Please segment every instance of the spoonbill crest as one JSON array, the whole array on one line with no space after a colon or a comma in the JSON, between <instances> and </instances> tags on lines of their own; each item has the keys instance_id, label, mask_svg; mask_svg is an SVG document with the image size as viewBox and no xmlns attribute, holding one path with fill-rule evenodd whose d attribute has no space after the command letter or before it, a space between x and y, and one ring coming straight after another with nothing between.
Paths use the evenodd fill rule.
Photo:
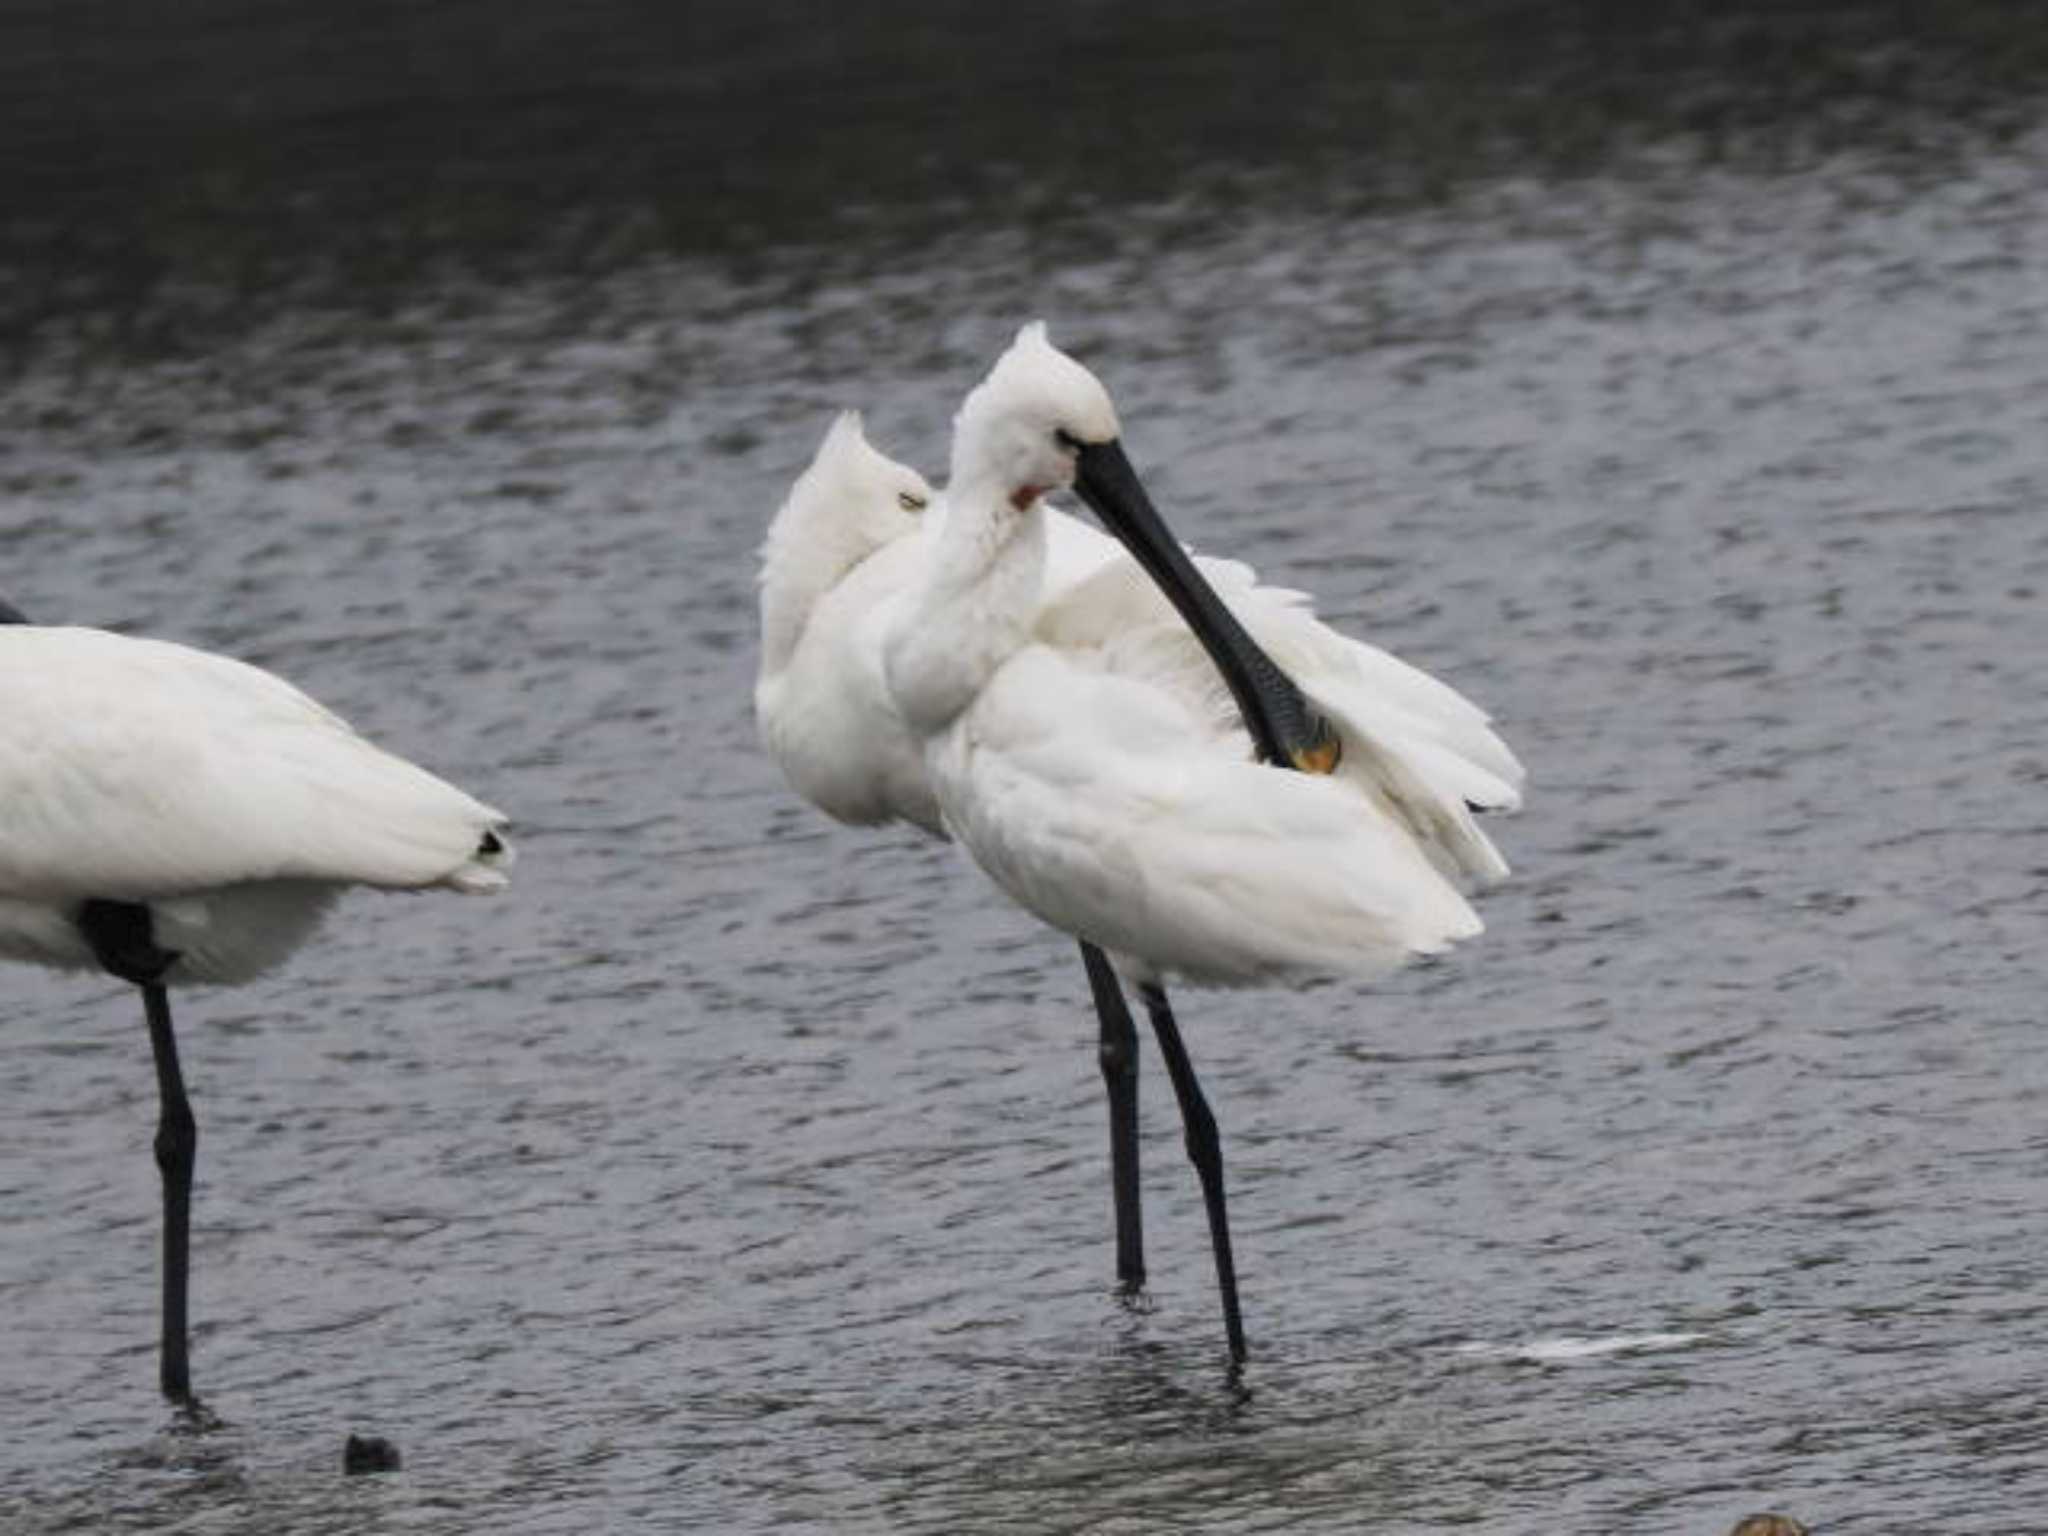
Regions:
<instances>
[{"instance_id":1,"label":"spoonbill crest","mask_svg":"<svg viewBox=\"0 0 2048 1536\"><path fill-rule=\"evenodd\" d=\"M339 718L278 677L241 662L185 646L80 627L37 627L11 609L0 636L0 881L0 956L63 970L102 970L141 989L161 1101L154 1153L162 1176L163 1228L160 1384L167 1398L192 1407L187 1326L190 1205L197 1131L182 1077L168 999L170 986L243 983L275 967L310 937L343 890L356 884L394 890L496 891L507 883L506 817L431 774L368 743Z\"/></svg>"}]
</instances>

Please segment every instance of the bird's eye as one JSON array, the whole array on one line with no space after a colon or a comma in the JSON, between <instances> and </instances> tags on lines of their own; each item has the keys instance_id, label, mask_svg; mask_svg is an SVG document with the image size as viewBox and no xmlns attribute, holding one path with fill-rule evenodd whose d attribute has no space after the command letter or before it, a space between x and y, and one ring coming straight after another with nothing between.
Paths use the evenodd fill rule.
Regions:
<instances>
[{"instance_id":1,"label":"bird's eye","mask_svg":"<svg viewBox=\"0 0 2048 1536\"><path fill-rule=\"evenodd\" d=\"M927 505L927 499L908 491L899 492L898 498L899 506L907 512L915 512L923 510Z\"/></svg>"},{"instance_id":2,"label":"bird's eye","mask_svg":"<svg viewBox=\"0 0 2048 1536\"><path fill-rule=\"evenodd\" d=\"M1054 434L1055 442L1063 451L1071 453L1078 453L1083 446L1081 440L1076 436L1063 428L1056 428Z\"/></svg>"}]
</instances>

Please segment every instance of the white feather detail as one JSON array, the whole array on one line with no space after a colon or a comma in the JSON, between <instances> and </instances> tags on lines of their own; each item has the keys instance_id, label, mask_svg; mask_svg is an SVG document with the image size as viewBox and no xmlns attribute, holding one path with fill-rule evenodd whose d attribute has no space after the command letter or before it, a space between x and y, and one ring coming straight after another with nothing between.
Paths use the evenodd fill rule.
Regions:
<instances>
[{"instance_id":1,"label":"white feather detail","mask_svg":"<svg viewBox=\"0 0 2048 1536\"><path fill-rule=\"evenodd\" d=\"M503 814L360 737L344 721L283 680L248 664L176 644L84 628L0 625L0 950L0 954L64 967L92 963L71 922L80 903L93 898L149 904L159 945L185 955L173 979L241 980L275 963L312 932L340 889L349 885L484 892L503 887L512 858Z\"/></svg>"}]
</instances>

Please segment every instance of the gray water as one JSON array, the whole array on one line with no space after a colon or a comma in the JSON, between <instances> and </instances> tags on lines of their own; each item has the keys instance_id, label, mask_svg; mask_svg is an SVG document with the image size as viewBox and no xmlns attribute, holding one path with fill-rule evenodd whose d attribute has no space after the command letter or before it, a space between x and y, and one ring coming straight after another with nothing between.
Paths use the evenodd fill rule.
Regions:
<instances>
[{"instance_id":1,"label":"gray water","mask_svg":"<svg viewBox=\"0 0 2048 1536\"><path fill-rule=\"evenodd\" d=\"M178 637L258 661L519 818L516 889L494 902L361 896L278 978L179 1004L202 1136L195 1241L195 1381L227 1427L185 1436L155 1396L154 1090L137 1005L122 987L9 969L0 1080L0 1524L10 1532L1231 1531L1720 1532L1749 1509L1782 1507L1828 1533L2047 1529L2048 1072L2037 1038L2047 865L2048 129L2025 100L1992 132L1904 100L1880 142L1806 131L1737 156L1664 124L1580 164L1475 162L1428 196L1308 195L1280 174L1097 210L1058 237L967 211L927 244L840 233L727 255L635 248L597 269L492 276L430 263L365 305L327 288L203 305L168 278L144 312L214 317L182 340L88 310L36 336L0 393L0 591L36 614ZM959 856L904 834L835 828L790 795L752 741L753 549L834 408L863 405L876 441L939 473L951 406L1033 315L1117 392L1132 455L1184 537L1242 558L1490 706L1534 775L1527 811L1495 828L1517 877L1484 900L1485 937L1377 987L1183 996L1182 1017L1223 1125L1253 1361L1240 1388L1226 1374L1200 1204L1156 1057L1145 1060L1151 1307L1114 1301L1103 1109L1084 983L1070 943L1009 909ZM345 1480L339 1450L351 1429L392 1438L403 1473Z\"/></svg>"}]
</instances>

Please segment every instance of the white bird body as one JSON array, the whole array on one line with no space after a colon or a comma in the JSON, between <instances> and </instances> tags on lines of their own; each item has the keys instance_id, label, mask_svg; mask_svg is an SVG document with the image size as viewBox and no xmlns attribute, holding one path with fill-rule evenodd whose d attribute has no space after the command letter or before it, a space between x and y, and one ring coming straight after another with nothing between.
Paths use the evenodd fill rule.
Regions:
<instances>
[{"instance_id":1,"label":"white bird body","mask_svg":"<svg viewBox=\"0 0 2048 1536\"><path fill-rule=\"evenodd\" d=\"M308 937L341 891L350 886L483 892L504 886L511 850L494 835L507 818L438 778L366 741L335 715L278 677L244 663L181 645L85 628L0 624L0 956L65 969L99 966L75 921L80 904L93 898L147 905L157 946L179 957L164 979L171 984L243 982L275 965Z\"/></svg>"},{"instance_id":2,"label":"white bird body","mask_svg":"<svg viewBox=\"0 0 2048 1536\"><path fill-rule=\"evenodd\" d=\"M1478 707L1428 674L1320 622L1305 594L1266 586L1241 562L1198 557L1196 565L1251 634L1338 729L1344 755L1333 778L1263 768L1213 663L1175 609L1117 540L1038 501L1020 511L999 490L955 484L924 518L883 516L899 484L930 494L915 473L868 448L851 416L841 419L779 513L763 551L764 651L756 702L764 741L795 789L837 819L862 825L898 819L957 838L1010 896L1051 924L1101 945L1134 981L1174 974L1211 984L1376 973L1481 930L1455 882L1498 880L1508 867L1469 811L1516 806L1523 771ZM791 571L837 572L802 585Z\"/></svg>"},{"instance_id":3,"label":"white bird body","mask_svg":"<svg viewBox=\"0 0 2048 1536\"><path fill-rule=\"evenodd\" d=\"M901 820L943 837L938 806L926 780L921 742L906 729L890 698L881 668L882 640L912 582L923 554L923 540L914 531L869 555L820 597L788 662L762 675L756 689L756 712L765 745L798 793L838 821L863 826Z\"/></svg>"},{"instance_id":4,"label":"white bird body","mask_svg":"<svg viewBox=\"0 0 2048 1536\"><path fill-rule=\"evenodd\" d=\"M969 672L980 655L962 634L1024 636L987 674L968 702L926 735L926 774L947 826L1010 897L1051 924L1108 950L1125 976L1144 983L1171 975L1210 985L1376 974L1482 930L1447 871L1497 878L1507 866L1472 820L1461 793L1483 790L1495 805L1512 801L1513 784L1443 746L1428 720L1373 698L1360 681L1303 670L1291 674L1335 723L1345 751L1337 776L1284 773L1254 761L1251 742L1209 660L1165 601L1136 624L1110 622L1102 588L1144 581L1117 569L1022 620L990 610L1014 587L1000 568L981 589L991 606L947 615L911 604L901 630ZM1046 519L1033 508L998 562L1022 573L1038 560ZM1233 606L1262 644L1287 626L1243 593ZM1369 731L1376 717L1407 729L1392 750ZM943 514L948 532L973 510L950 503ZM1122 615L1138 618L1150 604L1136 601Z\"/></svg>"},{"instance_id":5,"label":"white bird body","mask_svg":"<svg viewBox=\"0 0 2048 1536\"><path fill-rule=\"evenodd\" d=\"M777 516L763 551L763 659L756 699L764 741L798 791L845 821L902 819L955 838L1016 902L1080 940L1101 1031L1097 1055L1108 1091L1119 1285L1134 1295L1145 1283L1138 1175L1136 1034L1112 969L1138 984L1173 1087L1204 1196L1231 1360L1247 1358L1228 1225L1219 1134L1165 991L1168 976L1226 985L1373 974L1481 931L1460 887L1502 878L1508 869L1472 812L1518 805L1523 770L1475 705L1424 672L1321 624L1304 594L1262 586L1246 565L1189 557L1158 518L1121 449L1115 412L1100 384L1029 325L957 415L949 490L918 529L875 511L901 467L868 449L844 417ZM1045 492L1070 485L1116 535L1113 539L1046 507Z\"/></svg>"},{"instance_id":6,"label":"white bird body","mask_svg":"<svg viewBox=\"0 0 2048 1536\"><path fill-rule=\"evenodd\" d=\"M834 423L772 522L761 552L762 652L755 693L756 719L764 745L798 793L837 820L858 826L903 820L942 836L936 801L925 782L921 742L907 731L897 714L881 671L881 641L926 554L916 513L928 503L932 490L918 473L878 453L865 442L857 412L843 412Z\"/></svg>"}]
</instances>

